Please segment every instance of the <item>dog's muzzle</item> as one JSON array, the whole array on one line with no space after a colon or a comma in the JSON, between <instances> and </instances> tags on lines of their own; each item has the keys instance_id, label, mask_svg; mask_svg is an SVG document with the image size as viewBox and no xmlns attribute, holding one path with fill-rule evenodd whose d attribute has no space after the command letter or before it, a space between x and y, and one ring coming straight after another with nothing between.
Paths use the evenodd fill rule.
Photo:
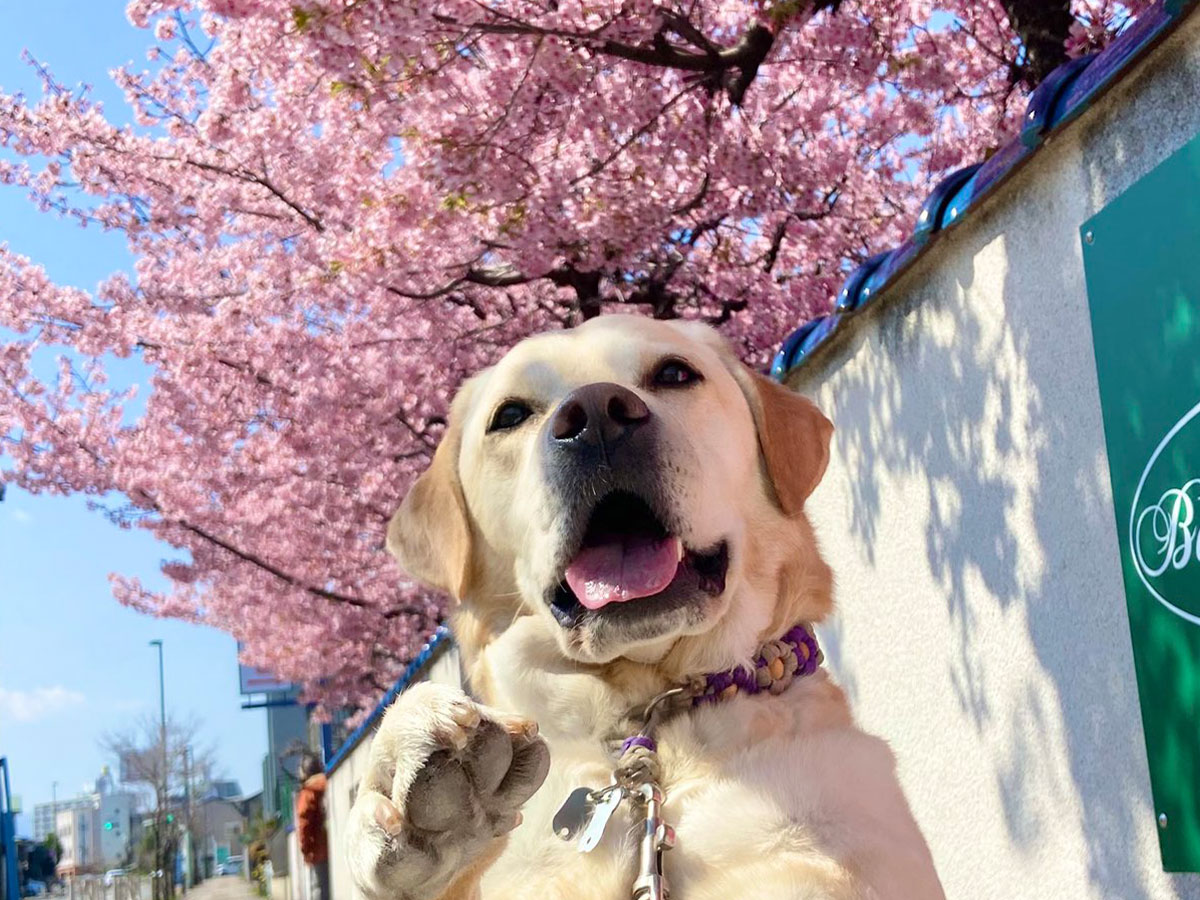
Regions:
<instances>
[{"instance_id":1,"label":"dog's muzzle","mask_svg":"<svg viewBox=\"0 0 1200 900\"><path fill-rule=\"evenodd\" d=\"M555 617L566 628L576 628L590 621L654 631L651 620L662 620L723 591L729 551L725 542L706 548L686 548L682 537L689 530L675 518L670 467L661 463L657 424L647 404L632 390L609 382L583 386L566 397L548 420L544 435L547 473L561 501L559 579L547 598Z\"/></svg>"}]
</instances>

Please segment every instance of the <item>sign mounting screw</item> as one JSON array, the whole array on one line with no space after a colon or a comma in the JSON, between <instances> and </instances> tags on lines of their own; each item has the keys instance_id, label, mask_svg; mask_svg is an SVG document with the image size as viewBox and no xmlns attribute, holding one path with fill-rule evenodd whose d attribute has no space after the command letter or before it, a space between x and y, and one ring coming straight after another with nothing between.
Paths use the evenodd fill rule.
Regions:
<instances>
[{"instance_id":1,"label":"sign mounting screw","mask_svg":"<svg viewBox=\"0 0 1200 900\"><path fill-rule=\"evenodd\" d=\"M1094 232L1090 230L1085 233L1084 238L1085 242L1090 245L1094 243Z\"/></svg>"},{"instance_id":2,"label":"sign mounting screw","mask_svg":"<svg viewBox=\"0 0 1200 900\"><path fill-rule=\"evenodd\" d=\"M1157 820L1160 829L1166 829L1168 825L1168 816L1164 813L1160 813Z\"/></svg>"}]
</instances>

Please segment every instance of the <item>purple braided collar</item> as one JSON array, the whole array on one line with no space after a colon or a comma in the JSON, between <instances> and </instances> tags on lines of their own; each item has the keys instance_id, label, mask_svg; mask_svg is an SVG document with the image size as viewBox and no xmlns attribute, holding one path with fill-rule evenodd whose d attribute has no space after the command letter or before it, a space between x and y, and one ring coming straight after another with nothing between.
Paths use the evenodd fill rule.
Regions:
<instances>
[{"instance_id":1,"label":"purple braided collar","mask_svg":"<svg viewBox=\"0 0 1200 900\"><path fill-rule=\"evenodd\" d=\"M794 678L811 675L823 660L815 635L809 625L797 624L776 641L769 642L761 649L753 670L741 666L726 671L703 676L703 689L693 695L692 702L694 706L729 698L739 693L756 694L765 691L778 694L787 687Z\"/></svg>"},{"instance_id":2,"label":"purple braided collar","mask_svg":"<svg viewBox=\"0 0 1200 900\"><path fill-rule=\"evenodd\" d=\"M693 707L729 699L738 694L781 693L797 678L813 674L822 662L823 657L811 626L799 623L778 639L764 644L754 662L754 667L739 666L725 671L699 676L682 689L685 697ZM648 734L642 733L624 739L620 752L622 756L632 748L640 747L653 753L658 749L655 741Z\"/></svg>"}]
</instances>

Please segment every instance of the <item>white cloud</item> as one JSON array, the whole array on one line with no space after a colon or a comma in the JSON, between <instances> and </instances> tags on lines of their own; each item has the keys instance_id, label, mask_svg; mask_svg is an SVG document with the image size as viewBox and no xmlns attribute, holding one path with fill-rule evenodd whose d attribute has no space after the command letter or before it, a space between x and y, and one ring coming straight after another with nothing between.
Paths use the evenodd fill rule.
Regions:
<instances>
[{"instance_id":1,"label":"white cloud","mask_svg":"<svg viewBox=\"0 0 1200 900\"><path fill-rule=\"evenodd\" d=\"M32 521L32 515L28 512L20 508L15 508L10 511L10 517L15 521L23 525Z\"/></svg>"},{"instance_id":2,"label":"white cloud","mask_svg":"<svg viewBox=\"0 0 1200 900\"><path fill-rule=\"evenodd\" d=\"M48 717L66 709L83 703L85 698L82 693L60 686L52 686L25 690L0 688L0 719L8 719L20 722L29 722Z\"/></svg>"}]
</instances>

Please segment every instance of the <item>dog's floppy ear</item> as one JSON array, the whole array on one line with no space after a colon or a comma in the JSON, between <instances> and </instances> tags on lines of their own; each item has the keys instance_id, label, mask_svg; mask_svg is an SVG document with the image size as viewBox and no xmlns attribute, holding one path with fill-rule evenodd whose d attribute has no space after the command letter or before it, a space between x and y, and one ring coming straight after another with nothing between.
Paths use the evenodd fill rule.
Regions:
<instances>
[{"instance_id":1,"label":"dog's floppy ear","mask_svg":"<svg viewBox=\"0 0 1200 900\"><path fill-rule=\"evenodd\" d=\"M789 515L796 515L822 478L829 462L831 437L835 427L809 399L755 372L735 360L734 373L747 399L754 419L767 472L782 510Z\"/></svg>"},{"instance_id":2,"label":"dog's floppy ear","mask_svg":"<svg viewBox=\"0 0 1200 900\"><path fill-rule=\"evenodd\" d=\"M429 467L414 483L390 521L387 533L387 547L407 572L419 581L446 592L461 601L470 588L473 571L473 544L472 529L458 473L458 460L461 443L461 412L466 404L459 401L464 395L462 390L452 407L449 424Z\"/></svg>"}]
</instances>

